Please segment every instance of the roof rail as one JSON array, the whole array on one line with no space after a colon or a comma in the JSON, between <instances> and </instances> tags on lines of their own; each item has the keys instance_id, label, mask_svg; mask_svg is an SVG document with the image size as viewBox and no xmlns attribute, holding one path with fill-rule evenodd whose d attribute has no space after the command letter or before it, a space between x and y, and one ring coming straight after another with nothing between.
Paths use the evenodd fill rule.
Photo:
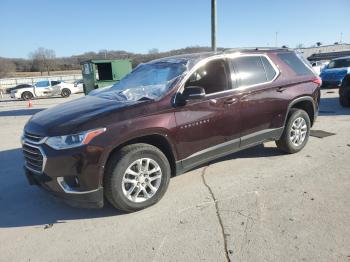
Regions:
<instances>
[{"instance_id":1,"label":"roof rail","mask_svg":"<svg viewBox=\"0 0 350 262\"><path fill-rule=\"evenodd\" d=\"M245 47L241 48L231 48L225 49L224 48L223 53L227 53L243 51L262 51L279 50L289 50L289 48L285 47Z\"/></svg>"}]
</instances>

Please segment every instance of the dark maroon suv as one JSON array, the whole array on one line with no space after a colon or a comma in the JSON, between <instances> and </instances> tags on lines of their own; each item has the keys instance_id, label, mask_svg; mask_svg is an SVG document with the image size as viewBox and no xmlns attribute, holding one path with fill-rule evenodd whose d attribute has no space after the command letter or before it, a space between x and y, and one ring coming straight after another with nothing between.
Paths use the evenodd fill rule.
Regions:
<instances>
[{"instance_id":1,"label":"dark maroon suv","mask_svg":"<svg viewBox=\"0 0 350 262\"><path fill-rule=\"evenodd\" d=\"M294 52L287 49L257 49L232 50L218 53L201 53L164 58L140 65L118 83L111 87L93 91L88 96L65 103L38 113L31 118L25 126L22 140L26 174L31 184L37 184L74 205L89 207L103 207L105 197L114 207L127 211L135 211L149 206L159 201L167 189L170 178L216 158L272 140L276 141L277 147L288 153L299 152L307 143L310 129L317 115L320 96L320 80L305 61Z\"/></svg>"}]
</instances>

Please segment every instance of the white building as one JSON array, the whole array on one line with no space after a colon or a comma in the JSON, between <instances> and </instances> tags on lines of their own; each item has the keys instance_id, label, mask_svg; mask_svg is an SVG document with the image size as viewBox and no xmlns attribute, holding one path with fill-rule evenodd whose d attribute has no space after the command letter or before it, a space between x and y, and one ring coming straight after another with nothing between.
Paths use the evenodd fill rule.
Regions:
<instances>
[{"instance_id":1,"label":"white building","mask_svg":"<svg viewBox=\"0 0 350 262\"><path fill-rule=\"evenodd\" d=\"M349 55L348 52L350 52L350 44L343 43L341 44L327 45L323 45L315 47L304 48L296 49L301 53L302 53L305 58L309 58L314 55L314 60L329 60L338 57ZM320 54L322 55L317 55Z\"/></svg>"}]
</instances>

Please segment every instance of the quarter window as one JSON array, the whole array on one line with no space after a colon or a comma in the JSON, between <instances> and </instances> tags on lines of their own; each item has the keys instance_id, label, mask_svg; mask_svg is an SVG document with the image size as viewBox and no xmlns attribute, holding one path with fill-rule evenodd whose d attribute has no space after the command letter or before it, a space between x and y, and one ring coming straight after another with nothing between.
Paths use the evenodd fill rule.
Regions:
<instances>
[{"instance_id":1,"label":"quarter window","mask_svg":"<svg viewBox=\"0 0 350 262\"><path fill-rule=\"evenodd\" d=\"M243 56L231 60L235 70L235 72L232 76L232 79L237 81L239 86L248 86L265 83L272 80L276 76L276 72L270 63L265 57L261 56Z\"/></svg>"},{"instance_id":2,"label":"quarter window","mask_svg":"<svg viewBox=\"0 0 350 262\"><path fill-rule=\"evenodd\" d=\"M312 75L313 73L298 56L294 53L290 52L291 53L282 53L278 54L278 57L286 64L299 76L308 75Z\"/></svg>"},{"instance_id":3,"label":"quarter window","mask_svg":"<svg viewBox=\"0 0 350 262\"><path fill-rule=\"evenodd\" d=\"M262 62L266 73L267 80L269 81L274 80L272 79L276 76L276 72L275 70L272 66L271 64L266 57L261 57Z\"/></svg>"}]
</instances>

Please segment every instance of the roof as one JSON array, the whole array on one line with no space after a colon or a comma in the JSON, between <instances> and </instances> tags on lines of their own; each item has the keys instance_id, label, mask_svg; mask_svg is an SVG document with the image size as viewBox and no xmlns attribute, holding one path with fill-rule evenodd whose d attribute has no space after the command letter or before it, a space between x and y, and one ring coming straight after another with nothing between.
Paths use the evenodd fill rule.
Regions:
<instances>
[{"instance_id":1,"label":"roof","mask_svg":"<svg viewBox=\"0 0 350 262\"><path fill-rule=\"evenodd\" d=\"M150 63L156 63L163 62L176 63L187 62L189 65L189 67L206 58L217 55L233 53L233 52L252 53L264 53L268 52L285 51L291 51L290 49L286 48L279 48L259 47L255 47L251 48L244 48L224 49L226 50L216 52L212 51L208 52L204 52L185 54L178 55L161 58L147 62Z\"/></svg>"}]
</instances>

